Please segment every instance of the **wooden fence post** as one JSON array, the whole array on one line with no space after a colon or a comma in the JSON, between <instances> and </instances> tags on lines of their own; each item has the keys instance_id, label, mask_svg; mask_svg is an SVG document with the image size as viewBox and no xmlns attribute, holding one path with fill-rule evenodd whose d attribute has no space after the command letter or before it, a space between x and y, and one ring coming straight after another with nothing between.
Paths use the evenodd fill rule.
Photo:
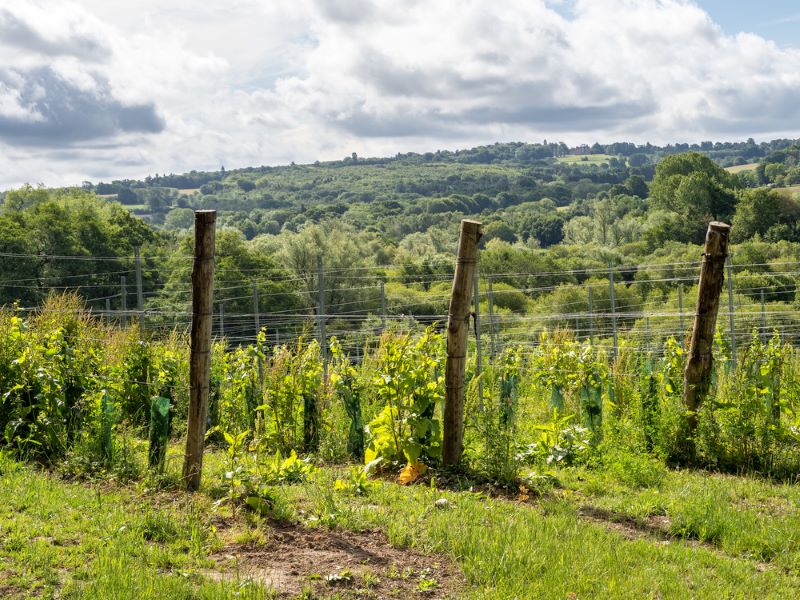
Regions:
<instances>
[{"instance_id":1,"label":"wooden fence post","mask_svg":"<svg viewBox=\"0 0 800 600\"><path fill-rule=\"evenodd\" d=\"M145 316L143 291L141 258L140 246L134 247L135 253L135 277L137 297L137 310L139 314L139 327L140 333L143 333L145 328Z\"/></svg>"},{"instance_id":2,"label":"wooden fence post","mask_svg":"<svg viewBox=\"0 0 800 600\"><path fill-rule=\"evenodd\" d=\"M488 289L487 293L489 326L490 336L490 358L493 365L495 363L497 346L495 340L496 330L495 332L494 311L493 286L492 276L490 274L487 278L487 285Z\"/></svg>"},{"instance_id":3,"label":"wooden fence post","mask_svg":"<svg viewBox=\"0 0 800 600\"><path fill-rule=\"evenodd\" d=\"M479 304L479 283L477 265L473 272L473 288L474 318L476 346L476 375L478 378L478 407L481 412L483 411L483 392L482 369L482 355L481 332L481 326Z\"/></svg>"},{"instance_id":4,"label":"wooden fence post","mask_svg":"<svg viewBox=\"0 0 800 600\"><path fill-rule=\"evenodd\" d=\"M612 268L610 260L608 263L609 279L611 314L612 323L613 345L613 358L616 359L619 352L617 327L616 304L615 296L614 277L613 269Z\"/></svg>"},{"instance_id":5,"label":"wooden fence post","mask_svg":"<svg viewBox=\"0 0 800 600\"><path fill-rule=\"evenodd\" d=\"M686 444L687 457L690 461L694 459L694 436L697 426L697 411L708 393L713 365L712 351L721 290L723 285L730 226L720 222L711 222L708 227L701 271L695 315L692 327L692 333L685 373L683 399L687 412L684 444Z\"/></svg>"},{"instance_id":6,"label":"wooden fence post","mask_svg":"<svg viewBox=\"0 0 800 600\"><path fill-rule=\"evenodd\" d=\"M476 267L478 242L482 234L482 223L470 220L462 220L448 317L446 372L446 394L444 412L442 457L444 465L457 465L460 461L463 448L463 425L464 385L468 331L473 280L473 274Z\"/></svg>"},{"instance_id":7,"label":"wooden fence post","mask_svg":"<svg viewBox=\"0 0 800 600\"><path fill-rule=\"evenodd\" d=\"M195 230L194 255L192 273L192 323L190 337L190 400L188 413L186 450L183 468L183 479L188 490L195 491L199 489L201 480L203 454L208 410L212 327L213 313L213 290L216 211L212 210L195 211Z\"/></svg>"},{"instance_id":8,"label":"wooden fence post","mask_svg":"<svg viewBox=\"0 0 800 600\"><path fill-rule=\"evenodd\" d=\"M121 319L122 328L127 328L127 289L126 278L124 275L120 277L120 308L122 316Z\"/></svg>"}]
</instances>

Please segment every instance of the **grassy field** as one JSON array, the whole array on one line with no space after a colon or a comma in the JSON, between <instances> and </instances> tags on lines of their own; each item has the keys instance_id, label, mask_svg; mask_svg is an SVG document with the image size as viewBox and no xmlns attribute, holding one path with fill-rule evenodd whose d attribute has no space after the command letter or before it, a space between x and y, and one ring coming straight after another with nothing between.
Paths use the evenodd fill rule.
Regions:
<instances>
[{"instance_id":1,"label":"grassy field","mask_svg":"<svg viewBox=\"0 0 800 600\"><path fill-rule=\"evenodd\" d=\"M725 168L729 173L739 173L753 170L757 167L758 163L748 163L746 164L738 165Z\"/></svg>"},{"instance_id":2,"label":"grassy field","mask_svg":"<svg viewBox=\"0 0 800 600\"><path fill-rule=\"evenodd\" d=\"M603 154L590 154L586 155L573 155L558 157L556 161L567 164L588 165L596 164L598 165L606 163L613 157L611 155Z\"/></svg>"},{"instance_id":3,"label":"grassy field","mask_svg":"<svg viewBox=\"0 0 800 600\"><path fill-rule=\"evenodd\" d=\"M794 185L781 188L775 188L778 193L787 197L796 199L800 199L800 185Z\"/></svg>"},{"instance_id":4,"label":"grassy field","mask_svg":"<svg viewBox=\"0 0 800 600\"><path fill-rule=\"evenodd\" d=\"M800 489L756 479L691 472L670 472L655 464L636 462L611 471L578 469L560 470L535 492L524 488L496 493L450 474L407 487L380 479L356 496L349 485L336 492L335 480L344 476L344 469L320 468L304 483L275 487L269 514L260 516L224 499L219 486L225 471L222 453L209 453L202 493L191 495L172 489L180 463L180 444L170 450L167 475L159 482L147 479L128 484L75 482L0 457L0 472L6 500L0 512L0 596L7 598L330 598L420 597L427 598L787 598L800 596Z\"/></svg>"}]
</instances>

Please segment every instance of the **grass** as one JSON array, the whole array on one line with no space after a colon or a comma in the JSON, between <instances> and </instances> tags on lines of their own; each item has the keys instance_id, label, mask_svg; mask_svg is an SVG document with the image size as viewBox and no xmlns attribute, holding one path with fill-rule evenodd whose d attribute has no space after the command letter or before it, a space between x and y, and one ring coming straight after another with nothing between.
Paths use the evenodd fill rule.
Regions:
<instances>
[{"instance_id":1,"label":"grass","mask_svg":"<svg viewBox=\"0 0 800 600\"><path fill-rule=\"evenodd\" d=\"M471 491L442 491L431 485L402 486L380 480L366 498L332 491L341 469L321 468L311 482L280 488L282 517L305 524L354 530L383 529L393 545L452 556L466 576L465 598L691 598L784 598L800 596L800 489L758 479L665 470L654 475L635 465L624 465L632 475L622 476L619 469L588 470L579 468L555 471L562 484L539 497L528 493L515 500L493 498ZM237 538L241 543L260 544L266 535L253 530L243 517L213 502L224 466L219 453L208 453L203 493L160 492L148 481L125 485L77 483L1 458L0 475L6 501L0 511L0 593L3 597L120 598L267 598L269 591L251 582L208 577L215 563L208 558L224 543L214 524L222 516L241 523ZM180 465L180 447L171 448L167 481L174 481Z\"/></svg>"},{"instance_id":2,"label":"grass","mask_svg":"<svg viewBox=\"0 0 800 600\"><path fill-rule=\"evenodd\" d=\"M748 163L746 164L738 165L727 167L726 168L727 171L734 174L753 170L757 167L759 163Z\"/></svg>"},{"instance_id":3,"label":"grass","mask_svg":"<svg viewBox=\"0 0 800 600\"><path fill-rule=\"evenodd\" d=\"M778 193L788 198L800 199L800 185L793 185L780 188L774 188Z\"/></svg>"},{"instance_id":4,"label":"grass","mask_svg":"<svg viewBox=\"0 0 800 600\"><path fill-rule=\"evenodd\" d=\"M611 155L603 154L589 154L587 155L571 155L559 157L556 160L561 163L577 165L590 165L594 164L598 165L606 163L613 157Z\"/></svg>"},{"instance_id":5,"label":"grass","mask_svg":"<svg viewBox=\"0 0 800 600\"><path fill-rule=\"evenodd\" d=\"M66 482L53 475L15 464L3 458L1 468L4 502L0 514L0 596L7 598L34 596L48 598L267 598L266 590L256 588L238 589L234 586L203 579L199 574L208 564L207 555L218 542L210 522L211 504L209 497L176 495L171 498L158 498L135 487L93 486Z\"/></svg>"}]
</instances>

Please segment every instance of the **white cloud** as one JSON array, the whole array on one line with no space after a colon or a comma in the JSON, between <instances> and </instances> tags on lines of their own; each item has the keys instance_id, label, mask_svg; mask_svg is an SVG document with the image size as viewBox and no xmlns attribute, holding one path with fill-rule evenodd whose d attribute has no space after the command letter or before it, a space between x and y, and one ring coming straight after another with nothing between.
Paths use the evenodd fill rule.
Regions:
<instances>
[{"instance_id":1,"label":"white cloud","mask_svg":"<svg viewBox=\"0 0 800 600\"><path fill-rule=\"evenodd\" d=\"M375 0L234 0L199 3L188 0L150 0L121 4L104 1L6 0L0 10L0 50L7 59L0 66L0 138L11 150L0 155L0 186L27 180L55 184L187 170L335 158L357 151L363 155L454 147L505 140L563 139L569 143L624 140L661 142L799 135L800 125L800 50L785 49L752 34L726 35L698 6L686 0L575 0L571 10L555 11L553 0L440 0L436 2ZM71 128L63 126L63 115L70 117Z\"/></svg>"}]
</instances>

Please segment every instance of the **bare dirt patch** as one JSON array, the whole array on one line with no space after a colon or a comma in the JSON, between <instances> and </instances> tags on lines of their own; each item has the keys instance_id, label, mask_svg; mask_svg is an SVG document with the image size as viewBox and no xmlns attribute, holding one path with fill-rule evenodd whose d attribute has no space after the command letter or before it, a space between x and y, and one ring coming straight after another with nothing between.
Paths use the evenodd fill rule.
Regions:
<instances>
[{"instance_id":1,"label":"bare dirt patch","mask_svg":"<svg viewBox=\"0 0 800 600\"><path fill-rule=\"evenodd\" d=\"M670 521L668 517L661 515L655 515L643 520L621 513L589 505L582 505L579 509L579 516L591 521L601 523L610 529L617 532L627 539L637 539L645 537L653 538L666 542L672 541L677 538L669 531Z\"/></svg>"},{"instance_id":2,"label":"bare dirt patch","mask_svg":"<svg viewBox=\"0 0 800 600\"><path fill-rule=\"evenodd\" d=\"M305 527L296 525L273 525L267 530L264 544L230 544L210 557L216 564L215 568L203 574L209 578L244 581L249 580L272 589L282 598L291 598L311 589L316 597L363 598L369 599L412 597L436 599L457 597L457 592L463 585L463 577L451 560L443 556L422 554L411 550L392 547L381 531L354 532Z\"/></svg>"},{"instance_id":3,"label":"bare dirt patch","mask_svg":"<svg viewBox=\"0 0 800 600\"><path fill-rule=\"evenodd\" d=\"M25 590L17 586L4 584L0 584L0 598L22 598L25 594Z\"/></svg>"},{"instance_id":4,"label":"bare dirt patch","mask_svg":"<svg viewBox=\"0 0 800 600\"><path fill-rule=\"evenodd\" d=\"M0 571L0 598L21 598L27 596L26 590L21 587L8 582L10 575L7 571Z\"/></svg>"}]
</instances>

